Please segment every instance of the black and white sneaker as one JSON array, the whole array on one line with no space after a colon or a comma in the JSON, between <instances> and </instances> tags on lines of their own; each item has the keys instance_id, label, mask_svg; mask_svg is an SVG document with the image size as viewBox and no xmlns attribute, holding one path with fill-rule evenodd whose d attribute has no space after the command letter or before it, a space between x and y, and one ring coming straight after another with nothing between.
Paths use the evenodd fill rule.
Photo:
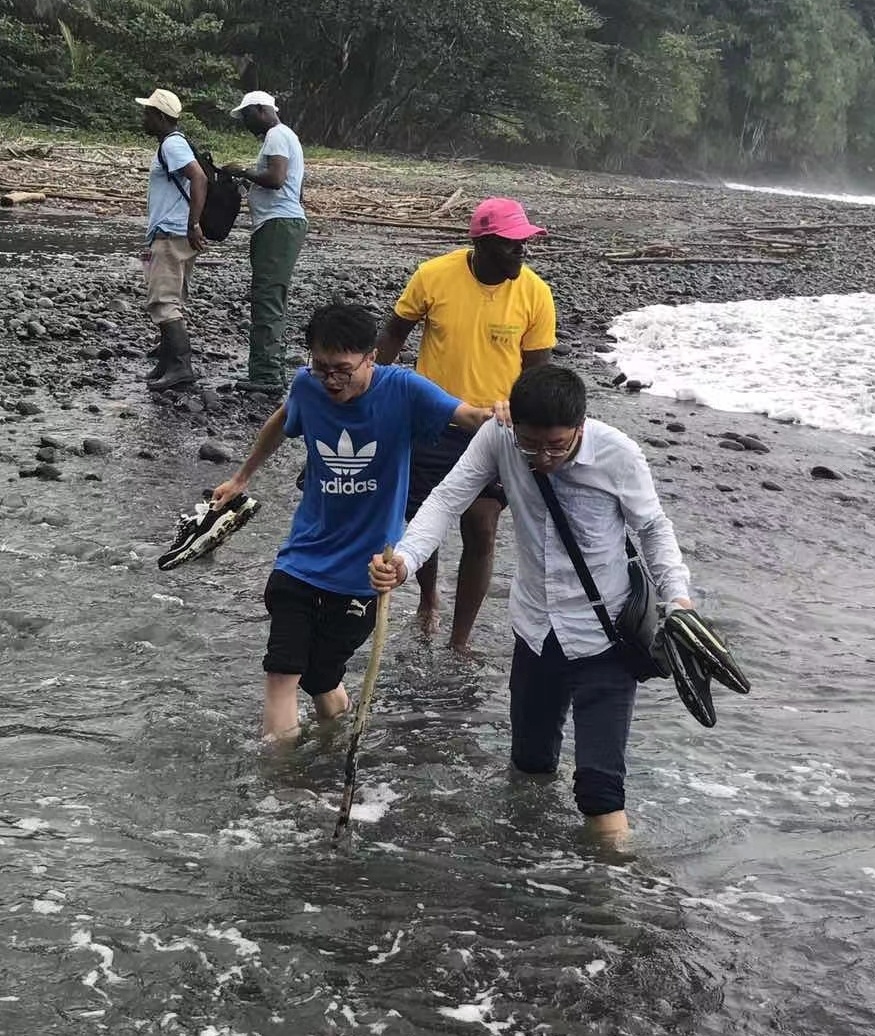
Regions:
<instances>
[{"instance_id":1,"label":"black and white sneaker","mask_svg":"<svg viewBox=\"0 0 875 1036\"><path fill-rule=\"evenodd\" d=\"M216 548L235 531L243 526L260 508L260 502L244 493L234 498L219 510L212 509L206 500L195 505L195 515L182 514L178 520L174 541L169 550L156 561L160 570L169 570L189 560L203 556Z\"/></svg>"}]
</instances>

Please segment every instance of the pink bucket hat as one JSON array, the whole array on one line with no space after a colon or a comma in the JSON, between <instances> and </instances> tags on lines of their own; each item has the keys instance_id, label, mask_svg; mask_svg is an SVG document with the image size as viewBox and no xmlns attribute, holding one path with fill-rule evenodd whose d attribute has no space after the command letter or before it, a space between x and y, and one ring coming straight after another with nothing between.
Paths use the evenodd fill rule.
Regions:
<instances>
[{"instance_id":1,"label":"pink bucket hat","mask_svg":"<svg viewBox=\"0 0 875 1036\"><path fill-rule=\"evenodd\" d=\"M547 234L547 230L530 223L521 204L513 199L503 198L488 198L480 203L473 212L470 224L470 237L475 238L487 235L494 235L513 240L522 240L535 236Z\"/></svg>"}]
</instances>

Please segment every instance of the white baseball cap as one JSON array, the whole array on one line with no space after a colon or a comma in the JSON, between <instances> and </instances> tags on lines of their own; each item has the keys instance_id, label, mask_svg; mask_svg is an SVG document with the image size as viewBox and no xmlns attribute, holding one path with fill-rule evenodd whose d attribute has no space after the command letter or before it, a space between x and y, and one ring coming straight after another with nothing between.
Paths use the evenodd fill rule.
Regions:
<instances>
[{"instance_id":1,"label":"white baseball cap","mask_svg":"<svg viewBox=\"0 0 875 1036\"><path fill-rule=\"evenodd\" d=\"M232 109L231 116L235 118L240 118L244 109L251 106L258 106L269 107L276 110L275 98L271 95L264 91L257 90L246 93L243 97L239 105Z\"/></svg>"},{"instance_id":2,"label":"white baseball cap","mask_svg":"<svg viewBox=\"0 0 875 1036\"><path fill-rule=\"evenodd\" d=\"M137 104L154 108L171 118L178 119L182 112L182 105L177 95L168 90L158 88L147 98L135 98Z\"/></svg>"}]
</instances>

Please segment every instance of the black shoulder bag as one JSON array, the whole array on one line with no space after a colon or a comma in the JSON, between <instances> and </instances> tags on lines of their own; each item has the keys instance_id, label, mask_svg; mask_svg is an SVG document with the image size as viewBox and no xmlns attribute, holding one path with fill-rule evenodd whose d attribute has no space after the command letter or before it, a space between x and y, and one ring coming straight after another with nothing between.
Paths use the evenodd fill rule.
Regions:
<instances>
[{"instance_id":1,"label":"black shoulder bag","mask_svg":"<svg viewBox=\"0 0 875 1036\"><path fill-rule=\"evenodd\" d=\"M217 242L224 241L228 236L239 214L241 203L240 189L235 177L214 165L210 151L199 151L180 130L168 135L180 135L189 144L196 160L207 177L207 187L206 198L200 218L200 225L205 238ZM190 206L190 196L174 173L170 171L163 155L163 140L158 148L157 154L158 160L168 179L173 182L179 192Z\"/></svg>"},{"instance_id":2,"label":"black shoulder bag","mask_svg":"<svg viewBox=\"0 0 875 1036\"><path fill-rule=\"evenodd\" d=\"M656 676L667 677L670 671L664 659L653 653L655 637L658 625L656 589L644 564L627 534L626 539L627 567L631 585L630 593L616 621L612 621L569 525L549 478L541 472L532 472L559 534L595 613L608 639L620 648L624 662L631 674L640 682Z\"/></svg>"}]
</instances>

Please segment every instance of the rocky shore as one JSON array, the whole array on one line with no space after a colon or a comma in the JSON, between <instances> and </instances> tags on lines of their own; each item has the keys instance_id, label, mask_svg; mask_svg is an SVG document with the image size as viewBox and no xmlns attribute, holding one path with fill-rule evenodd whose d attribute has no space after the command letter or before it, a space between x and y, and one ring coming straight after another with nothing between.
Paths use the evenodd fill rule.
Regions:
<instances>
[{"instance_id":1,"label":"rocky shore","mask_svg":"<svg viewBox=\"0 0 875 1036\"><path fill-rule=\"evenodd\" d=\"M314 306L333 298L362 302L384 315L418 261L464 241L453 229L470 202L489 193L520 196L533 218L551 228L551 237L532 246L530 262L553 286L559 313L558 356L583 372L592 390L591 411L641 440L652 462L662 494L693 551L700 544L706 561L718 542L736 542L756 568L792 558L799 549L853 551L873 561L875 449L866 439L777 424L755 415L731 415L632 392L599 357L611 348L604 331L616 314L644 305L867 290L873 281L875 232L865 209L806 199L741 194L720 188L536 170L411 163L403 168L376 161L313 167L311 176L322 202L296 272L288 338L292 364L305 362L299 329ZM0 214L0 486L0 519L43 518L67 507L83 482L111 484L121 471L135 484L158 458L176 450L192 461L203 485L215 483L244 455L255 430L273 406L265 396L238 394L233 384L245 370L248 272L245 227L224 244L212 246L197 267L189 316L201 385L194 392L150 394L142 381L155 335L144 315L137 214L91 216L81 208L74 214L35 208L7 209ZM384 226L330 218L331 192L386 198L399 195L439 199L455 193L454 224ZM657 243L666 254L755 258L757 233L801 243L779 262L615 265L604 254L633 254ZM179 484L164 490L183 507L192 488ZM729 247L741 234L748 250ZM36 488L57 481L67 489ZM416 344L402 359L413 362Z\"/></svg>"}]
</instances>

